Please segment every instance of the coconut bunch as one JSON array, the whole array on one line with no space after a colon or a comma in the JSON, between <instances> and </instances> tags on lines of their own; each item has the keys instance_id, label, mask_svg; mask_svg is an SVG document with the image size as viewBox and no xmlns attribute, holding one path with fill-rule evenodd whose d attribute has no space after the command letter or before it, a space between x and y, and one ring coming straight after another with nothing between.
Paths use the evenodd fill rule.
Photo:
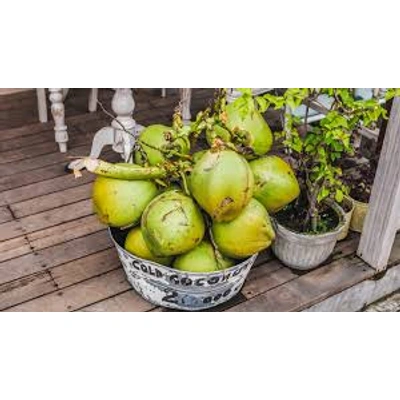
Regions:
<instances>
[{"instance_id":1,"label":"coconut bunch","mask_svg":"<svg viewBox=\"0 0 400 400\"><path fill-rule=\"evenodd\" d=\"M201 272L212 272L227 268L269 247L275 237L269 214L279 210L299 196L299 185L291 168L282 158L267 155L272 146L273 138L270 128L257 109L253 97L244 97L228 105L224 91L220 91L212 106L197 115L196 120L189 126L184 126L178 111L174 114L172 126L154 125L145 128L138 139L134 155L135 163L111 164L100 160L84 159L86 169L98 175L93 186L93 203L95 212L103 223L113 227L129 230L125 242L125 249L138 257L172 267L182 271ZM198 146L200 140L204 145Z\"/></svg>"}]
</instances>

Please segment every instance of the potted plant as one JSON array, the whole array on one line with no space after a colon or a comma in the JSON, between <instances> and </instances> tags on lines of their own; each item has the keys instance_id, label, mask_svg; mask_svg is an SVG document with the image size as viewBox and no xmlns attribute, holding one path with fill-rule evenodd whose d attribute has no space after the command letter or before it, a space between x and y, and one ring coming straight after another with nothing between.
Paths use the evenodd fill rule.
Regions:
<instances>
[{"instance_id":1,"label":"potted plant","mask_svg":"<svg viewBox=\"0 0 400 400\"><path fill-rule=\"evenodd\" d=\"M302 193L296 200L275 214L273 219L276 232L276 239L272 248L277 257L285 264L295 269L304 270L315 268L327 259L332 252L338 239L345 228L345 213L340 205L348 193L348 189L343 181L343 173L338 160L347 155L352 155L351 134L360 124L367 126L384 114L384 110L376 100L356 100L351 89L333 89L295 88L286 90L283 95L277 96L268 93L256 99L263 111L272 106L276 109L285 109L285 130L279 134L291 165L296 173ZM323 107L318 101L321 96L329 96L332 100L329 107L318 123L308 124L311 105ZM305 106L303 119L294 115L300 105Z\"/></svg>"},{"instance_id":2,"label":"potted plant","mask_svg":"<svg viewBox=\"0 0 400 400\"><path fill-rule=\"evenodd\" d=\"M362 232L365 218L368 210L368 205L377 168L383 137L380 137L377 144L372 151L368 151L366 156L364 151L356 150L357 165L346 174L344 181L349 189L349 199L354 203L354 210L351 218L350 229L356 232ZM376 99L375 103L368 98L368 106L375 109L366 122L376 128L378 119L382 116L382 126L385 122L384 119L387 119L387 112L390 108L389 100L400 93L399 89L390 88L383 91L385 94L385 99L387 103L386 107L380 105ZM381 130L384 129L381 125Z\"/></svg>"}]
</instances>

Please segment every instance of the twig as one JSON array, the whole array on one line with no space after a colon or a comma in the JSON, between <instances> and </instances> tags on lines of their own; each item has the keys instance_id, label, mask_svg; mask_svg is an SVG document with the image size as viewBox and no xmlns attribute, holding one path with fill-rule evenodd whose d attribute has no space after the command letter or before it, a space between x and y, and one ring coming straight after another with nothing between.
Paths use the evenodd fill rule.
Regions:
<instances>
[{"instance_id":1,"label":"twig","mask_svg":"<svg viewBox=\"0 0 400 400\"><path fill-rule=\"evenodd\" d=\"M87 155L83 156L67 156L68 159L73 159L71 160L79 159L83 159L87 157Z\"/></svg>"},{"instance_id":2,"label":"twig","mask_svg":"<svg viewBox=\"0 0 400 400\"><path fill-rule=\"evenodd\" d=\"M97 103L105 114L111 118L112 120L117 122L120 126L122 130L136 139L136 136L127 130L126 129L122 123L112 114L107 110L99 100L97 100Z\"/></svg>"}]
</instances>

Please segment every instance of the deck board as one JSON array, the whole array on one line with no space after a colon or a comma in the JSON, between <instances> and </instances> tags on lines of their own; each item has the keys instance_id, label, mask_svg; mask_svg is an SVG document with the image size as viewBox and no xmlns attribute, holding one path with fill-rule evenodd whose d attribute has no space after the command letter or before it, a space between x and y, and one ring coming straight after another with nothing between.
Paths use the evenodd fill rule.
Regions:
<instances>
[{"instance_id":1,"label":"deck board","mask_svg":"<svg viewBox=\"0 0 400 400\"><path fill-rule=\"evenodd\" d=\"M40 156L56 152L58 151L58 147L57 143L53 140L49 140L35 145L25 147L21 147L14 149L6 151L0 153L0 165L3 164L16 163L17 161L31 159ZM70 146L78 146L90 143L92 139L93 135L90 131L86 133L81 133L74 135L70 135L70 140L69 142Z\"/></svg>"},{"instance_id":2,"label":"deck board","mask_svg":"<svg viewBox=\"0 0 400 400\"><path fill-rule=\"evenodd\" d=\"M47 194L54 193L69 188L75 187L94 180L93 176L88 174L83 175L80 179L74 179L72 175L68 174L47 180L38 182L2 192L0 198L0 206L5 205L10 205L11 209L14 202L19 202Z\"/></svg>"},{"instance_id":3,"label":"deck board","mask_svg":"<svg viewBox=\"0 0 400 400\"><path fill-rule=\"evenodd\" d=\"M15 171L11 174L7 174L0 177L0 192L13 189L24 186L29 185L54 178L67 175L66 174L65 168L70 159L65 158L60 158L60 153L58 153L57 161L58 162L36 168L32 166L32 165L25 170L17 173ZM110 161L118 161L118 155L107 149L104 153L104 158ZM80 148L82 152L87 152L82 154L86 154L90 150L89 145ZM1 165L0 167L0 174L1 172Z\"/></svg>"},{"instance_id":4,"label":"deck board","mask_svg":"<svg viewBox=\"0 0 400 400\"><path fill-rule=\"evenodd\" d=\"M316 303L325 299L332 294L333 290L341 291L353 285L371 277L374 273L374 270L366 266L364 262L354 256L352 257L344 257L325 266L319 268L304 275L300 276L255 297L229 310L232 311L277 311L281 312L288 311L299 311Z\"/></svg>"},{"instance_id":5,"label":"deck board","mask_svg":"<svg viewBox=\"0 0 400 400\"><path fill-rule=\"evenodd\" d=\"M12 204L12 210L15 216L19 218L60 207L90 198L92 185L90 181L89 183L84 183L80 185L69 188L56 192L35 197L35 198L22 201Z\"/></svg>"},{"instance_id":6,"label":"deck board","mask_svg":"<svg viewBox=\"0 0 400 400\"><path fill-rule=\"evenodd\" d=\"M40 250L49 247L84 236L100 231L105 229L98 219L95 215L90 214L90 215L77 219L72 220L58 225L49 227L49 228L37 231L27 235L30 245L33 250Z\"/></svg>"},{"instance_id":7,"label":"deck board","mask_svg":"<svg viewBox=\"0 0 400 400\"><path fill-rule=\"evenodd\" d=\"M28 147L45 142L49 142L54 136L54 131L50 126L48 129L41 131L37 134L26 136L22 136L18 138L11 138L8 140L4 140L0 141L0 156L4 151L9 151L20 148Z\"/></svg>"},{"instance_id":8,"label":"deck board","mask_svg":"<svg viewBox=\"0 0 400 400\"><path fill-rule=\"evenodd\" d=\"M106 229L93 214L90 198L93 176L85 173L80 180L65 172L65 165L70 161L69 156L88 154L93 133L109 123L109 117L100 111L87 113L87 90L73 90L66 104L70 141L68 154L60 154L55 143L52 122L41 124L36 122L35 112L26 109L35 105L35 92L10 95L8 104L3 95L0 101L0 311L169 311L145 301L130 287ZM295 311L312 308L319 302L323 303L361 282L367 282L375 273L354 255L360 235L352 234L347 240L339 243L333 254L322 267L307 273L300 274L285 267L267 251L259 256L240 294L229 302L218 307L215 311ZM134 117L140 124L168 123L178 100L177 94L173 93L163 100L156 90L138 90L135 98L137 106ZM200 89L195 91L192 107L194 111L206 105L212 96L212 91ZM391 262L394 266L400 262L400 238L392 252ZM101 100L109 110L113 91L102 91ZM104 158L115 162L119 156L109 150L104 153Z\"/></svg>"},{"instance_id":9,"label":"deck board","mask_svg":"<svg viewBox=\"0 0 400 400\"><path fill-rule=\"evenodd\" d=\"M35 311L39 310L44 311L74 311L104 299L110 298L116 294L129 289L130 285L126 279L122 269L117 269L99 276L89 279L68 287L20 304L16 306L7 309L7 311Z\"/></svg>"},{"instance_id":10,"label":"deck board","mask_svg":"<svg viewBox=\"0 0 400 400\"><path fill-rule=\"evenodd\" d=\"M149 311L155 308L154 306L143 299L135 293L133 289L130 289L112 297L82 308L78 311L93 312L132 312Z\"/></svg>"},{"instance_id":11,"label":"deck board","mask_svg":"<svg viewBox=\"0 0 400 400\"><path fill-rule=\"evenodd\" d=\"M3 207L0 207L0 224L6 222L11 221L13 218L13 216L9 207L5 206L1 206Z\"/></svg>"},{"instance_id":12,"label":"deck board","mask_svg":"<svg viewBox=\"0 0 400 400\"><path fill-rule=\"evenodd\" d=\"M8 308L25 302L44 295L48 293L56 291L57 287L48 271L39 271L38 273L29 275L7 283L0 286L0 310L4 310ZM43 311L39 309L35 311Z\"/></svg>"},{"instance_id":13,"label":"deck board","mask_svg":"<svg viewBox=\"0 0 400 400\"><path fill-rule=\"evenodd\" d=\"M0 233L0 241L3 241L34 232L58 225L60 225L65 222L78 219L85 216L91 215L93 212L91 199L86 199L81 201L40 213L28 216L2 224L3 228Z\"/></svg>"},{"instance_id":14,"label":"deck board","mask_svg":"<svg viewBox=\"0 0 400 400\"><path fill-rule=\"evenodd\" d=\"M25 173L34 170L42 168L47 167L54 164L65 164L70 161L68 157L73 156L78 156L83 154L87 154L90 150L90 143L82 146L71 148L69 152L65 154L61 153L57 150L52 153L44 155L37 157L25 159L20 161L16 163L6 163L0 165L0 177L21 173ZM18 183L18 179L15 179L16 183Z\"/></svg>"},{"instance_id":15,"label":"deck board","mask_svg":"<svg viewBox=\"0 0 400 400\"><path fill-rule=\"evenodd\" d=\"M113 248L109 247L99 251L76 260L62 264L51 269L51 274L60 289L76 284L80 282L103 274L121 268L117 255Z\"/></svg>"},{"instance_id":16,"label":"deck board","mask_svg":"<svg viewBox=\"0 0 400 400\"><path fill-rule=\"evenodd\" d=\"M12 239L4 241L0 241L0 262L6 261L30 253L32 249L26 237L22 236L24 237L19 237Z\"/></svg>"}]
</instances>

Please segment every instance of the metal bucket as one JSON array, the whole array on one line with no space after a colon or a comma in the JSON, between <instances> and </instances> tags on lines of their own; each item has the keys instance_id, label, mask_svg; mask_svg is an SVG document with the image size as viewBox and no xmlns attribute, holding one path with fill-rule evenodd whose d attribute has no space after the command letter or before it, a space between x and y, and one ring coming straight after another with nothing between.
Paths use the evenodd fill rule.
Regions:
<instances>
[{"instance_id":1,"label":"metal bucket","mask_svg":"<svg viewBox=\"0 0 400 400\"><path fill-rule=\"evenodd\" d=\"M126 251L123 247L127 233L110 227L109 233L116 248L128 280L136 291L146 300L156 305L175 309L192 311L206 309L219 305L231 299L240 291L251 268L257 258L257 254L228 269L217 272L201 273L184 272L153 262L139 258Z\"/></svg>"}]
</instances>

